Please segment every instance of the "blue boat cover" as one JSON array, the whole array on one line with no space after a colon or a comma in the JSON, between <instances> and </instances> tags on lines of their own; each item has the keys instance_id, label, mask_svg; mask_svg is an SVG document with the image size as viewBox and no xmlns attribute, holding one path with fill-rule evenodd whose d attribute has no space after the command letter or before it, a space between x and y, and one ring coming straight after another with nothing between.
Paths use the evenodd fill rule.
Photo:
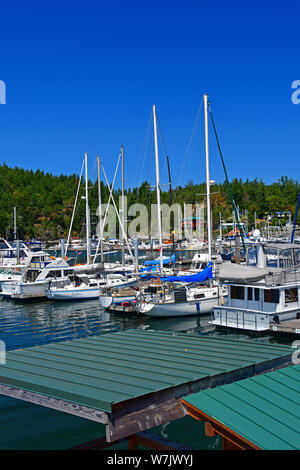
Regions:
<instances>
[{"instance_id":1,"label":"blue boat cover","mask_svg":"<svg viewBox=\"0 0 300 470\"><path fill-rule=\"evenodd\" d=\"M175 255L170 256L172 257L168 257L162 260L164 265L169 264L169 265L175 263L176 260ZM147 266L160 265L160 260L158 259L154 260L149 260L144 262L144 265Z\"/></svg>"},{"instance_id":2,"label":"blue boat cover","mask_svg":"<svg viewBox=\"0 0 300 470\"><path fill-rule=\"evenodd\" d=\"M212 267L212 263L209 262L206 268L198 273L192 275L180 276L174 276L160 277L161 280L171 282L186 282L190 283L195 282L203 282L209 279L213 279Z\"/></svg>"}]
</instances>

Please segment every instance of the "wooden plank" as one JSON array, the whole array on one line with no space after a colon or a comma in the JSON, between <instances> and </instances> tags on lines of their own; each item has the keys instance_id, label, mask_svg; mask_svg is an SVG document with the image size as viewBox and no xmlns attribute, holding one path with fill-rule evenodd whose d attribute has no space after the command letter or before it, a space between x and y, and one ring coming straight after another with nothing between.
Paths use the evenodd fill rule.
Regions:
<instances>
[{"instance_id":1,"label":"wooden plank","mask_svg":"<svg viewBox=\"0 0 300 470\"><path fill-rule=\"evenodd\" d=\"M0 384L0 394L39 405L77 416L93 421L104 424L106 424L107 420L106 413L95 409L58 399L48 396L28 391L5 385Z\"/></svg>"},{"instance_id":2,"label":"wooden plank","mask_svg":"<svg viewBox=\"0 0 300 470\"><path fill-rule=\"evenodd\" d=\"M150 429L153 427L184 417L185 415L181 400L184 396L206 389L229 383L271 370L275 370L290 362L291 355L274 359L228 372L209 377L205 377L201 379L147 395L126 401L112 406L112 413L107 414L108 422L106 428L106 441L111 442Z\"/></svg>"},{"instance_id":3,"label":"wooden plank","mask_svg":"<svg viewBox=\"0 0 300 470\"><path fill-rule=\"evenodd\" d=\"M166 439L162 437L149 432L141 432L136 434L136 439L138 444L142 445L152 450L189 450L191 449L181 444L175 443Z\"/></svg>"},{"instance_id":4,"label":"wooden plank","mask_svg":"<svg viewBox=\"0 0 300 470\"><path fill-rule=\"evenodd\" d=\"M112 416L110 421L106 427L106 440L109 442L115 441L128 436L165 423L177 419L184 417L184 411L180 399L175 399L158 404L151 404L141 410L119 417L118 414Z\"/></svg>"},{"instance_id":5,"label":"wooden plank","mask_svg":"<svg viewBox=\"0 0 300 470\"><path fill-rule=\"evenodd\" d=\"M78 445L71 448L68 450L92 450L90 449L96 450L100 450L105 449L112 446L116 444L115 442L113 443L108 443L105 436L102 437L79 445ZM122 441L118 441L118 443L120 442Z\"/></svg>"}]
</instances>

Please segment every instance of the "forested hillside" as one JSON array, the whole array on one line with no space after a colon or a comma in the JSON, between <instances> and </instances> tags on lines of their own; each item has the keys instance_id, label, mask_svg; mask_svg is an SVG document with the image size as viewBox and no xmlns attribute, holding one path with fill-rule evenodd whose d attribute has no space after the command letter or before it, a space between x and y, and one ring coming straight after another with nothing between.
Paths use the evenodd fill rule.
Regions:
<instances>
[{"instance_id":1,"label":"forested hillside","mask_svg":"<svg viewBox=\"0 0 300 470\"><path fill-rule=\"evenodd\" d=\"M18 168L10 168L4 162L0 167L0 233L2 237L12 238L13 223L13 206L17 208L18 238L29 238L56 239L67 234L71 219L79 179L78 175L67 176L63 175L58 176L40 171L31 171ZM253 222L255 212L258 218L264 218L269 212L274 215L272 223L277 224L276 212L291 211L293 221L300 187L297 181L282 176L277 182L269 185L258 179L243 181L235 178L231 183L231 187L234 200L241 210L247 210L250 227ZM230 220L232 208L226 182L222 184L217 184L212 187L212 213L214 226L217 227L220 212L225 220ZM206 190L205 183L196 186L191 182L185 186L176 188L173 192L173 202L194 204L205 198L198 194L204 194ZM144 203L147 207L156 202L156 194L147 181L138 188L127 189L128 207L135 202ZM97 182L90 182L90 207L92 224L95 228L97 221L96 210L98 203L98 195ZM85 209L85 202L79 198L80 202L74 221L74 234L81 235L84 229ZM102 182L102 193L103 203L108 201L108 190ZM164 191L161 198L163 202L170 203L170 196L168 191ZM114 192L117 201L119 200L120 190ZM84 195L84 183L82 183L81 195Z\"/></svg>"}]
</instances>

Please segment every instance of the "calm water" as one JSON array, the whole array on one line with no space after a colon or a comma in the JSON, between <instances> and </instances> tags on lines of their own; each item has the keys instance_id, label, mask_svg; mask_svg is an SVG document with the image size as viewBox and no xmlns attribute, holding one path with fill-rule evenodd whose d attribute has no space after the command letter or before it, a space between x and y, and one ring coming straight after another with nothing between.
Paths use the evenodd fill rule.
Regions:
<instances>
[{"instance_id":1,"label":"calm water","mask_svg":"<svg viewBox=\"0 0 300 470\"><path fill-rule=\"evenodd\" d=\"M219 331L212 330L208 323L211 316L156 319L135 315L126 315L118 313L108 313L101 310L98 301L55 303L51 301L38 302L34 301L20 302L16 301L2 300L0 304L0 339L5 341L7 350L15 349L54 342L63 341L88 336L118 331L129 328L149 328L155 330L186 332L193 334L228 335L232 338L250 338L254 341L279 342L275 337ZM106 433L103 425L28 403L0 395L0 426L1 432L0 449L65 449L101 436ZM194 449L219 449L221 444L219 438L209 438L205 437L203 424L191 418L187 417L180 420L150 430L176 442L180 442ZM115 448L126 448L126 444L119 444ZM288 344L293 340L288 340L283 341Z\"/></svg>"}]
</instances>

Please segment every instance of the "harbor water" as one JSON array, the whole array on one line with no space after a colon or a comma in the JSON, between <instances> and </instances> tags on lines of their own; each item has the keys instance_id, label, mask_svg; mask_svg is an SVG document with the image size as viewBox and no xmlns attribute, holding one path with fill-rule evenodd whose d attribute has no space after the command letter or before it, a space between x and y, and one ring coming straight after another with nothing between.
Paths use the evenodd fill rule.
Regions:
<instances>
[{"instance_id":1,"label":"harbor water","mask_svg":"<svg viewBox=\"0 0 300 470\"><path fill-rule=\"evenodd\" d=\"M145 316L119 313L109 313L101 309L98 301L74 302L32 301L23 302L5 299L0 302L0 340L4 341L7 350L11 350L95 335L104 334L131 328L136 329L146 329L188 333L192 335L227 335L231 338L277 343L291 344L292 338L281 339L270 335L258 335L251 333L213 329L209 323L211 315L173 318L150 318ZM0 449L25 449L29 450L50 449L67 449L87 441L95 439L105 434L104 425L36 405L0 395L0 426L1 430ZM189 417L160 426L150 431L172 441L181 443L192 449L221 449L221 441L219 437L207 438L204 432L204 424ZM112 447L116 449L126 449L128 445L124 442Z\"/></svg>"}]
</instances>

